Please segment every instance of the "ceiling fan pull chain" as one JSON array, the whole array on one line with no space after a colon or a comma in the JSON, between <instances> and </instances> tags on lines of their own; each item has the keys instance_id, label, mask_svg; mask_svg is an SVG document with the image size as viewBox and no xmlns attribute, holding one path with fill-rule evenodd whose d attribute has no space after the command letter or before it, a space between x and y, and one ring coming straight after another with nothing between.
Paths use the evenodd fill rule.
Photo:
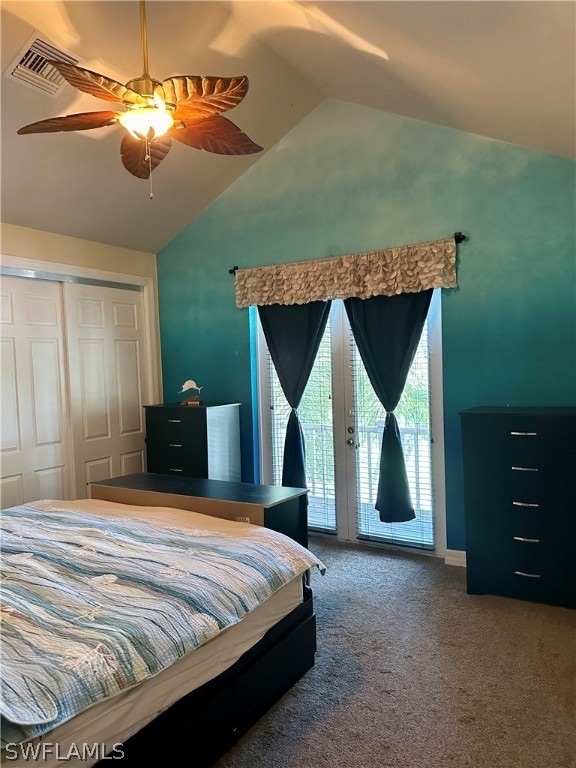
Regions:
<instances>
[{"instance_id":1,"label":"ceiling fan pull chain","mask_svg":"<svg viewBox=\"0 0 576 768\"><path fill-rule=\"evenodd\" d=\"M151 149L151 143L147 138L145 141L146 151L145 160L147 160L149 165L149 185L150 191L149 196L152 201L153 197L153 191L152 172Z\"/></svg>"}]
</instances>

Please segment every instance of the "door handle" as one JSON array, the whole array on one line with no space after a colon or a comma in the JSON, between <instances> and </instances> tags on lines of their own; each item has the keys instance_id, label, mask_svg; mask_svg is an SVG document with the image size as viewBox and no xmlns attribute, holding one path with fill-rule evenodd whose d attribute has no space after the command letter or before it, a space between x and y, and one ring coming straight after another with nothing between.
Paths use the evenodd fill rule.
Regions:
<instances>
[{"instance_id":1,"label":"door handle","mask_svg":"<svg viewBox=\"0 0 576 768\"><path fill-rule=\"evenodd\" d=\"M358 443L354 440L355 439L351 437L346 440L346 444L351 447L358 448L359 448L359 443Z\"/></svg>"}]
</instances>

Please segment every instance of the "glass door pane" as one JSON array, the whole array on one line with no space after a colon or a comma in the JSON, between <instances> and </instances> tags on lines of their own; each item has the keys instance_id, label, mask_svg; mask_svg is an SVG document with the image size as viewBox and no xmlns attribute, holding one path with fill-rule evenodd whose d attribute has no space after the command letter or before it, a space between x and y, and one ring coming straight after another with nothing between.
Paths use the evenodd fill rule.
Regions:
<instances>
[{"instance_id":1,"label":"glass door pane","mask_svg":"<svg viewBox=\"0 0 576 768\"><path fill-rule=\"evenodd\" d=\"M311 530L330 533L336 533L336 510L334 442L332 396L332 361L330 349L331 323L329 319L298 413L304 435L306 451L306 472L309 492L308 523ZM272 464L273 484L281 485L282 465L285 435L290 409L283 393L271 359L268 354L268 366L271 385L270 404L273 460Z\"/></svg>"},{"instance_id":2,"label":"glass door pane","mask_svg":"<svg viewBox=\"0 0 576 768\"><path fill-rule=\"evenodd\" d=\"M380 453L386 414L371 385L351 333L350 340L356 424L356 447L353 453L356 466L357 520L358 538L381 541L430 549L434 549L434 535L432 498L429 361L428 327L426 323L400 402L395 411L400 430L411 494L416 516L415 520L401 523L384 523L380 521L378 511L374 508L378 484Z\"/></svg>"}]
</instances>

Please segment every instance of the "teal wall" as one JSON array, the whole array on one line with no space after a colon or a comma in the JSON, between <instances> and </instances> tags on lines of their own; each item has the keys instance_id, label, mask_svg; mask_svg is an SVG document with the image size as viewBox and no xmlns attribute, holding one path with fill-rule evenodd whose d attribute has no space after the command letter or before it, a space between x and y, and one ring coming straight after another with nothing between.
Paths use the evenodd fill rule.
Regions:
<instances>
[{"instance_id":1,"label":"teal wall","mask_svg":"<svg viewBox=\"0 0 576 768\"><path fill-rule=\"evenodd\" d=\"M228 271L233 265L252 266L317 258L446 237L461 229L470 239L459 247L458 289L442 290L442 329L448 548L464 549L464 537L459 410L475 405L576 404L576 355L575 164L569 160L470 134L335 100L326 100L289 133L158 255L160 318L165 402L176 401L181 383L190 376L204 386L203 395L207 402L242 402L243 480L254 480L249 322L248 310L235 308L234 281Z\"/></svg>"}]
</instances>

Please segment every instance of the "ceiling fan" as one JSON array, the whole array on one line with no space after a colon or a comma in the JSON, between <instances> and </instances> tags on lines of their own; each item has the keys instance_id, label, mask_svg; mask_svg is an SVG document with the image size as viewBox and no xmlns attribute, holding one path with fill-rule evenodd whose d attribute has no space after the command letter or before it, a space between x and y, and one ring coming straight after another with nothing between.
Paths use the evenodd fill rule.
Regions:
<instances>
[{"instance_id":1,"label":"ceiling fan","mask_svg":"<svg viewBox=\"0 0 576 768\"><path fill-rule=\"evenodd\" d=\"M140 0L140 15L143 58L143 74L124 85L101 74L70 64L54 60L48 61L70 85L81 91L123 107L122 111L100 111L75 114L38 121L20 128L16 133L23 134L86 130L121 124L128 131L121 141L121 159L125 168L136 177L147 179L170 151L173 138L188 146L223 155L240 155L256 153L264 149L255 143L232 122L220 114L239 104L247 93L249 82L247 76L225 77L209 77L194 75L177 75L161 82L151 77L148 71L147 31L145 1Z\"/></svg>"}]
</instances>

